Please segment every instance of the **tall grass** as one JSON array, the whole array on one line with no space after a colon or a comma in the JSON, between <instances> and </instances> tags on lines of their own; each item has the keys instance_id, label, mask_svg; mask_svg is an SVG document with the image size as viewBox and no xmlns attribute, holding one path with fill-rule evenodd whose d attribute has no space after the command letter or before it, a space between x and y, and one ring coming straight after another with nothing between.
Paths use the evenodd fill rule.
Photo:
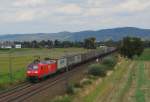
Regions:
<instances>
[{"instance_id":1,"label":"tall grass","mask_svg":"<svg viewBox=\"0 0 150 102\"><path fill-rule=\"evenodd\" d=\"M122 77L126 71L126 67L129 63L130 62L125 62L121 65L123 66L117 66L115 67L120 67L122 68L118 68L115 72L114 70L114 73L109 76L105 78L104 79L102 83L101 83L97 86L96 86L95 90L94 90L89 94L83 98L84 101L82 102L94 102L98 96L102 96L102 93L103 95L106 91L110 91L109 88L110 86L114 84L114 85L118 82L115 82L121 79L119 78L123 78Z\"/></svg>"},{"instance_id":2,"label":"tall grass","mask_svg":"<svg viewBox=\"0 0 150 102\"><path fill-rule=\"evenodd\" d=\"M72 98L73 97L69 96L66 95L62 97L58 97L51 101L49 102L72 102Z\"/></svg>"},{"instance_id":3,"label":"tall grass","mask_svg":"<svg viewBox=\"0 0 150 102\"><path fill-rule=\"evenodd\" d=\"M117 97L120 97L116 100L118 100L118 102L122 102L124 97L126 93L127 92L128 92L131 87L133 80L134 73L134 69L132 67L132 70L129 70L129 73L127 81L125 81L125 82L122 89L120 89L120 91L118 93Z\"/></svg>"},{"instance_id":4,"label":"tall grass","mask_svg":"<svg viewBox=\"0 0 150 102\"><path fill-rule=\"evenodd\" d=\"M138 71L137 74L138 72L137 81L137 85L135 97L136 97L136 101L139 102L145 102L145 98L144 91L143 92L142 88L145 83L145 76L144 67L144 63L139 63L139 67L137 71Z\"/></svg>"}]
</instances>

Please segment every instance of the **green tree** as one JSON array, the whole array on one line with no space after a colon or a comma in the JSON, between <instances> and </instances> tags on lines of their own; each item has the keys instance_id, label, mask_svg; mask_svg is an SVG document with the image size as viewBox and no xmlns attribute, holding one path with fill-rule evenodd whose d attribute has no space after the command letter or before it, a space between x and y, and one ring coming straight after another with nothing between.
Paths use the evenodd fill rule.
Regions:
<instances>
[{"instance_id":1,"label":"green tree","mask_svg":"<svg viewBox=\"0 0 150 102\"><path fill-rule=\"evenodd\" d=\"M95 37L91 37L84 40L84 48L91 49L96 49L96 38Z\"/></svg>"},{"instance_id":2,"label":"green tree","mask_svg":"<svg viewBox=\"0 0 150 102\"><path fill-rule=\"evenodd\" d=\"M32 48L39 48L38 42L35 40L31 42Z\"/></svg>"},{"instance_id":3,"label":"green tree","mask_svg":"<svg viewBox=\"0 0 150 102\"><path fill-rule=\"evenodd\" d=\"M49 48L53 48L53 41L49 40L47 40L48 49Z\"/></svg>"},{"instance_id":4,"label":"green tree","mask_svg":"<svg viewBox=\"0 0 150 102\"><path fill-rule=\"evenodd\" d=\"M144 49L143 44L143 43L140 38L132 37L127 37L123 38L123 40L121 44L120 51L121 55L123 55L125 57L131 58L132 60L133 56L138 55L139 57L142 53Z\"/></svg>"},{"instance_id":5,"label":"green tree","mask_svg":"<svg viewBox=\"0 0 150 102\"><path fill-rule=\"evenodd\" d=\"M59 40L55 40L54 42L54 46L57 48L61 47L61 42Z\"/></svg>"},{"instance_id":6,"label":"green tree","mask_svg":"<svg viewBox=\"0 0 150 102\"><path fill-rule=\"evenodd\" d=\"M62 43L62 47L67 48L68 47L72 47L73 45L73 43L69 41L63 41Z\"/></svg>"}]
</instances>

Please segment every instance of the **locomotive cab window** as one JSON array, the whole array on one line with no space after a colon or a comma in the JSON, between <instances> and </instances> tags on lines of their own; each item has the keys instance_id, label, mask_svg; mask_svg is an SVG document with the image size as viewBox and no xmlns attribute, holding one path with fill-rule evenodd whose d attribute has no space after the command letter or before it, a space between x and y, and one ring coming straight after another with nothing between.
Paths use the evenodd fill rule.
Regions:
<instances>
[{"instance_id":1,"label":"locomotive cab window","mask_svg":"<svg viewBox=\"0 0 150 102\"><path fill-rule=\"evenodd\" d=\"M61 59L60 64L63 64L64 62L64 60L62 60Z\"/></svg>"},{"instance_id":2,"label":"locomotive cab window","mask_svg":"<svg viewBox=\"0 0 150 102\"><path fill-rule=\"evenodd\" d=\"M38 68L39 67L35 65L34 67L33 65L33 70L37 70Z\"/></svg>"}]
</instances>

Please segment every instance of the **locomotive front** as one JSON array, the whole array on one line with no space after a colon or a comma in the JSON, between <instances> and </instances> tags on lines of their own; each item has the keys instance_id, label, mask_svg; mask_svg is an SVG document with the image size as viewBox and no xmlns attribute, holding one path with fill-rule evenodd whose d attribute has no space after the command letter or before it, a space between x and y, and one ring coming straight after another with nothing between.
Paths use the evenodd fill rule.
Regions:
<instances>
[{"instance_id":1,"label":"locomotive front","mask_svg":"<svg viewBox=\"0 0 150 102\"><path fill-rule=\"evenodd\" d=\"M38 80L39 78L39 72L38 63L34 64L30 64L27 68L27 72L26 75L27 73L27 78L30 80Z\"/></svg>"}]
</instances>

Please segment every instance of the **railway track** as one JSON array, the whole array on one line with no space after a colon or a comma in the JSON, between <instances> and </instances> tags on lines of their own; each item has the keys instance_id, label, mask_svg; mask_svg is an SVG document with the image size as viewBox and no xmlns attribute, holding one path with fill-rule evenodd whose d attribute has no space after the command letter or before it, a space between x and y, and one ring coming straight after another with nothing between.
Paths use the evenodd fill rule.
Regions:
<instances>
[{"instance_id":1,"label":"railway track","mask_svg":"<svg viewBox=\"0 0 150 102\"><path fill-rule=\"evenodd\" d=\"M34 84L30 84L30 83L22 85L19 86L9 91L2 93L0 93L0 102L21 102L25 100L26 99L27 99L32 96L39 93L39 92L43 91L48 88L53 86L57 83L64 80L73 73L78 71L78 68L76 68L72 69L72 70L65 73L63 73L57 76L58 77L51 78L47 80L40 83Z\"/></svg>"},{"instance_id":2,"label":"railway track","mask_svg":"<svg viewBox=\"0 0 150 102\"><path fill-rule=\"evenodd\" d=\"M0 101L1 99L2 98L14 93L27 88L28 86L29 88L32 84L27 82L23 82L23 83L15 87L4 91L0 93Z\"/></svg>"}]
</instances>

